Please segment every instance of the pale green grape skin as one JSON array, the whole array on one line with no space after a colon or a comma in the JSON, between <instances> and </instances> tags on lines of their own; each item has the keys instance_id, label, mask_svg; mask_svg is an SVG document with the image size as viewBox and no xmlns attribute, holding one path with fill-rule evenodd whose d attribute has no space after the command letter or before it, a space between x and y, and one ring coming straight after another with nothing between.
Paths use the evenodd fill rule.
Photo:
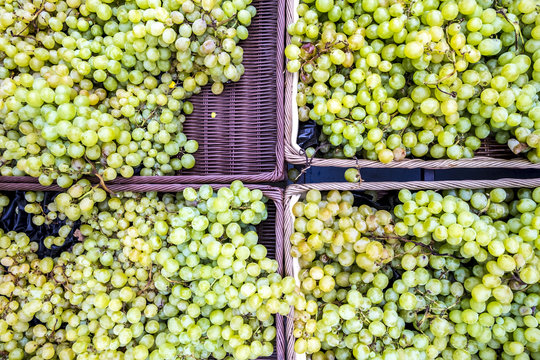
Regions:
<instances>
[{"instance_id":1,"label":"pale green grape skin","mask_svg":"<svg viewBox=\"0 0 540 360\"><path fill-rule=\"evenodd\" d=\"M346 170L344 175L346 180L349 182L356 183L360 181L361 179L359 170L355 168L351 168Z\"/></svg>"}]
</instances>

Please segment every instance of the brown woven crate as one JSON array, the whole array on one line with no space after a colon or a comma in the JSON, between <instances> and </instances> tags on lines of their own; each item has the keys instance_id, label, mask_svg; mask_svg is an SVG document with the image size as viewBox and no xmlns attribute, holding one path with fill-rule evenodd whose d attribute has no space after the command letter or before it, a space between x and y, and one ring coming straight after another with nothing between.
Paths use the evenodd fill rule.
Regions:
<instances>
[{"instance_id":1,"label":"brown woven crate","mask_svg":"<svg viewBox=\"0 0 540 360\"><path fill-rule=\"evenodd\" d=\"M282 189L266 185L260 185L244 184L248 189L260 189L269 200L267 203L268 219L257 226L257 232L259 236L259 243L265 246L268 252L267 256L278 261L278 272L283 275L284 271L283 254L284 245L283 236L283 220L284 218L283 193ZM148 192L152 191L159 192L178 192L183 191L186 187L191 187L196 189L200 188L201 184L113 184L108 187L112 192ZM258 360L280 360L285 359L285 342L284 317L278 314L275 321L276 333L276 340L274 350L274 354L270 357L262 358ZM64 191L66 190L56 186L45 187L35 183L0 183L0 191L15 191L19 190L32 191ZM210 184L214 190L228 186L227 184Z\"/></svg>"},{"instance_id":2,"label":"brown woven crate","mask_svg":"<svg viewBox=\"0 0 540 360\"><path fill-rule=\"evenodd\" d=\"M223 93L219 95L213 95L208 85L200 93L190 99L194 106L194 112L188 116L184 125L184 132L188 139L198 140L199 148L195 155L196 163L194 168L182 171L176 176L136 176L126 179L120 177L110 183L135 183L139 184L160 183L222 183L240 180L247 182L273 182L282 180L284 176L284 125L282 120L284 116L283 101L284 90L283 59L285 28L285 0L253 0L252 5L256 7L257 13L249 27L249 38L239 44L244 50L244 62L245 72L239 82L226 84ZM5 182L38 182L35 178L25 177L18 180L12 179ZM2 183L5 177L0 177ZM214 119L212 113L216 114Z\"/></svg>"},{"instance_id":3,"label":"brown woven crate","mask_svg":"<svg viewBox=\"0 0 540 360\"><path fill-rule=\"evenodd\" d=\"M540 187L540 178L526 179L514 179L507 178L495 180L468 180L446 181L433 181L429 182L423 181L399 182L374 182L348 183L344 182L334 183L320 183L296 185L292 185L288 186L285 192L284 229L284 258L285 274L289 276L295 276L298 272L298 263L290 256L291 244L289 240L294 231L294 216L292 212L292 208L306 192L313 189L321 191L339 190L340 191L364 191L368 190L386 192L390 190L398 190L402 189L417 190L422 190L467 189L494 188L502 187L503 188L527 188ZM305 360L307 356L294 353L294 347L295 339L293 335L294 325L292 319L294 319L294 308L291 308L291 312L286 320L285 332L287 348L286 353L287 360Z\"/></svg>"},{"instance_id":4,"label":"brown woven crate","mask_svg":"<svg viewBox=\"0 0 540 360\"><path fill-rule=\"evenodd\" d=\"M385 164L378 161L360 159L357 161L352 159L324 158L315 157L311 162L311 166L334 167L398 168L448 169L453 168L516 168L520 169L531 168L540 169L540 164L533 164L523 157L519 157L512 153L506 144L498 144L492 139L486 139L475 153L475 157L471 159L452 160L448 159L434 160L412 159L406 159ZM285 106L285 159L291 164L306 164L306 157L297 143L298 123L296 96L296 90L299 76L286 71L285 80L285 94L284 98ZM289 24L295 21L298 17L296 10L299 0L286 0L286 23ZM290 36L286 35L286 43L290 43Z\"/></svg>"}]
</instances>

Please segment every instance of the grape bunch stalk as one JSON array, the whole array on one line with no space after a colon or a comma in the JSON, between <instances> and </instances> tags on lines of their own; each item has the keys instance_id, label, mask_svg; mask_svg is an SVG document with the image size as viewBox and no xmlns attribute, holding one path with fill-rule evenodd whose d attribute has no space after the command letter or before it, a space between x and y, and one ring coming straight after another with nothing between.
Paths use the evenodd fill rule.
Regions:
<instances>
[{"instance_id":1,"label":"grape bunch stalk","mask_svg":"<svg viewBox=\"0 0 540 360\"><path fill-rule=\"evenodd\" d=\"M291 236L291 255L297 259L299 266L298 277L300 290L288 298L294 306L294 348L296 353L310 355L312 360L340 359L377 360L413 359L468 360L540 360L540 188L515 190L498 188L479 190L418 191L400 190L398 196L375 201L378 207L386 206L390 211L355 203L355 196L350 192L329 191L325 194L312 189L291 208L295 218L294 232Z\"/></svg>"},{"instance_id":2,"label":"grape bunch stalk","mask_svg":"<svg viewBox=\"0 0 540 360\"><path fill-rule=\"evenodd\" d=\"M244 72L242 47L237 44L248 37L248 27L257 12L249 0L220 1L216 0L140 0L134 1L22 0L0 2L0 163L0 174L4 176L30 175L38 178L42 185L56 184L66 188L84 175L93 174L106 182L119 176L127 178L139 173L144 176L173 174L179 170L192 168L195 164L194 154L198 149L198 142L187 139L182 126L194 108L188 99L209 83L214 94L221 94L226 83L238 81Z\"/></svg>"},{"instance_id":3,"label":"grape bunch stalk","mask_svg":"<svg viewBox=\"0 0 540 360\"><path fill-rule=\"evenodd\" d=\"M302 0L297 7L298 20L288 25L290 43L285 50L288 71L298 74L296 100L299 122L314 121L320 128L321 156L343 158L359 158L387 163L407 158L454 159L472 158L485 138L494 138L499 144L507 144L512 152L524 155L532 163L540 162L540 8L537 0ZM314 148L307 148L306 153L314 154Z\"/></svg>"},{"instance_id":4,"label":"grape bunch stalk","mask_svg":"<svg viewBox=\"0 0 540 360\"><path fill-rule=\"evenodd\" d=\"M277 334L275 314L288 315L290 308L285 296L291 296L295 289L294 278L279 275L277 261L269 258L266 247L260 244L256 226L267 218L266 198L259 189L250 190L238 181L216 191L207 184L198 189L188 188L179 193L169 194L124 192L98 199L91 211L80 211L77 239L71 248L49 257L42 257L37 242L31 241L26 233L0 230L0 355L11 360L34 359L84 360L119 359L207 359L248 360L272 355ZM56 197L50 210L65 218L64 210L81 203L71 195ZM27 198L31 211L43 193L29 193ZM62 226L57 237L65 239L67 230Z\"/></svg>"}]
</instances>

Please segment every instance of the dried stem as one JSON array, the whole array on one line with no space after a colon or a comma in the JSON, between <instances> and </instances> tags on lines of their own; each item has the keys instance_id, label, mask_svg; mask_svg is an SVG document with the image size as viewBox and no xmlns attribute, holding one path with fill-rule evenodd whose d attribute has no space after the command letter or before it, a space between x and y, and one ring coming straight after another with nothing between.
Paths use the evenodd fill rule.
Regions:
<instances>
[{"instance_id":1,"label":"dried stem","mask_svg":"<svg viewBox=\"0 0 540 360\"><path fill-rule=\"evenodd\" d=\"M515 46L516 52L518 49L519 41L518 32L520 37L522 37L520 27L519 29L519 24L517 24L511 21L510 20L507 15L505 8L502 7L498 9L495 12L503 16L504 19L514 27L515 41Z\"/></svg>"},{"instance_id":2,"label":"dried stem","mask_svg":"<svg viewBox=\"0 0 540 360\"><path fill-rule=\"evenodd\" d=\"M304 168L300 171L300 173L294 180L295 183L312 165L313 160L318 151L324 146L327 144L323 143L320 143L315 150L315 151L312 157L308 156L305 150L301 149L306 160Z\"/></svg>"},{"instance_id":3,"label":"dried stem","mask_svg":"<svg viewBox=\"0 0 540 360\"><path fill-rule=\"evenodd\" d=\"M43 3L39 10L35 13L33 18L29 22L18 34L14 34L14 36L19 37L30 25L31 24L36 20L39 15L44 9L44 4L46 3Z\"/></svg>"},{"instance_id":4,"label":"dried stem","mask_svg":"<svg viewBox=\"0 0 540 360\"><path fill-rule=\"evenodd\" d=\"M95 168L95 164L86 157L85 156L86 161L92 166L93 170L93 174L98 178L100 183L104 190L108 192L110 194L114 195L114 192L112 191L107 187L103 178L98 172L96 166Z\"/></svg>"},{"instance_id":5,"label":"dried stem","mask_svg":"<svg viewBox=\"0 0 540 360\"><path fill-rule=\"evenodd\" d=\"M404 237L398 236L390 236L390 235L385 237L383 236L374 236L370 237L371 239L379 241L390 239L388 238L396 239L400 240L400 241L412 243L418 246L420 246L424 248L429 250L431 255L438 256L447 257L451 257L457 259L462 259L464 258L451 254L442 254L437 252L429 245L419 242L408 239Z\"/></svg>"},{"instance_id":6,"label":"dried stem","mask_svg":"<svg viewBox=\"0 0 540 360\"><path fill-rule=\"evenodd\" d=\"M149 278L144 288L139 291L138 294L139 295L141 294L149 288L152 283L152 274L153 276L152 268L150 268L149 273Z\"/></svg>"}]
</instances>

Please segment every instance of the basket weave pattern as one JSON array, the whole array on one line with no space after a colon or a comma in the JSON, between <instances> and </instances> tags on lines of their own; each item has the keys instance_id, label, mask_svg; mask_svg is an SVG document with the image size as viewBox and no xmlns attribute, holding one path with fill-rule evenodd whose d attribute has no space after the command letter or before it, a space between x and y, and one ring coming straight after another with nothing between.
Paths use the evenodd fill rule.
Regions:
<instances>
[{"instance_id":1,"label":"basket weave pattern","mask_svg":"<svg viewBox=\"0 0 540 360\"><path fill-rule=\"evenodd\" d=\"M356 160L350 159L328 158L313 158L310 163L312 166L333 167L399 168L406 168L413 169L417 168L432 169L471 168L514 168L518 169L533 168L540 169L540 164L534 164L523 158L517 157L510 150L506 144L498 144L492 139L485 139L480 148L475 153L475 157L471 159L452 160L448 159L433 160L415 159L405 159L401 161L394 161L387 164L376 161L361 159ZM284 100L285 114L285 159L291 164L306 164L306 158L303 151L297 143L298 127L298 107L296 101L298 75L286 71L285 78L285 96ZM286 23L290 24L298 19L296 8L299 2L298 0L286 0ZM290 36L286 35L287 44L290 42Z\"/></svg>"},{"instance_id":2,"label":"basket weave pattern","mask_svg":"<svg viewBox=\"0 0 540 360\"><path fill-rule=\"evenodd\" d=\"M518 188L522 187L527 188L540 187L540 178L532 179L510 179L488 180L459 180L426 182L422 181L400 182L393 182L347 183L343 182L335 183L320 183L296 185L290 185L285 192L284 233L284 258L285 274L289 276L295 276L298 269L293 258L290 254L291 248L290 237L294 232L294 224L295 218L292 212L292 208L307 191L311 190L328 191L332 190L347 191L353 191L378 190L382 191L406 189L413 190L423 190L432 189L436 190L451 189L469 189L492 188ZM306 359L305 355L296 354L294 350L295 339L293 335L294 325L293 321L294 317L294 307L286 320L285 332L287 348L286 352L287 360L295 360Z\"/></svg>"},{"instance_id":3,"label":"basket weave pattern","mask_svg":"<svg viewBox=\"0 0 540 360\"><path fill-rule=\"evenodd\" d=\"M283 256L284 243L283 234L283 221L284 217L283 196L283 190L278 188L266 185L251 185L245 184L244 186L250 189L260 189L269 200L266 204L269 218L258 225L257 230L259 237L259 243L266 247L268 257L276 260L278 264L278 272L283 275L284 271ZM197 189L202 185L198 184L113 184L107 187L114 192L180 192L189 187ZM271 360L275 359L280 360L285 359L285 340L284 321L283 316L278 314L275 321L276 335L274 353L271 357L261 358L260 360L266 359ZM18 190L33 191L63 191L67 190L56 186L51 186L45 187L35 183L0 183L0 191L14 191ZM216 190L222 187L229 186L224 184L211 184L212 188Z\"/></svg>"}]
</instances>

